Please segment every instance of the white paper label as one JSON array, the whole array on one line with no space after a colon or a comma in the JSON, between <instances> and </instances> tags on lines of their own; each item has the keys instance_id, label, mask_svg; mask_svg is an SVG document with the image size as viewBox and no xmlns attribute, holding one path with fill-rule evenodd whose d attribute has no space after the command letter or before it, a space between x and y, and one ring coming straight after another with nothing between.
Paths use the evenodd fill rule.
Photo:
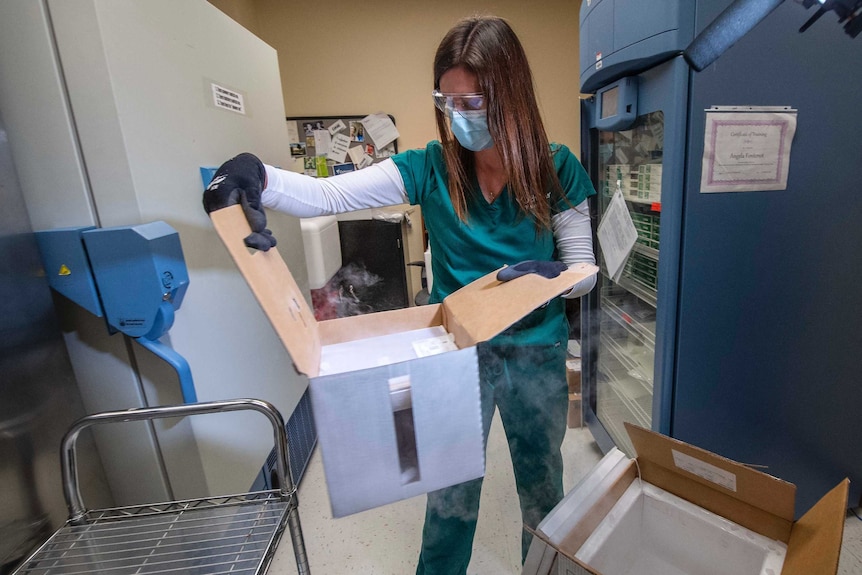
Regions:
<instances>
[{"instance_id":1,"label":"white paper label","mask_svg":"<svg viewBox=\"0 0 862 575\"><path fill-rule=\"evenodd\" d=\"M350 138L345 134L341 133L337 133L331 138L330 147L326 157L333 160L338 163L344 163L348 152L348 147L350 143Z\"/></svg>"},{"instance_id":2,"label":"white paper label","mask_svg":"<svg viewBox=\"0 0 862 575\"><path fill-rule=\"evenodd\" d=\"M346 129L346 124L340 119L339 119L331 125L330 125L328 129L329 133L333 136L337 133L342 131Z\"/></svg>"},{"instance_id":3,"label":"white paper label","mask_svg":"<svg viewBox=\"0 0 862 575\"><path fill-rule=\"evenodd\" d=\"M373 159L369 154L364 154L358 163L356 164L359 169L361 169L373 164Z\"/></svg>"},{"instance_id":4,"label":"white paper label","mask_svg":"<svg viewBox=\"0 0 862 575\"><path fill-rule=\"evenodd\" d=\"M287 124L288 142L291 144L300 143L299 134L296 122L292 121L288 121Z\"/></svg>"},{"instance_id":5,"label":"white paper label","mask_svg":"<svg viewBox=\"0 0 862 575\"><path fill-rule=\"evenodd\" d=\"M327 130L322 129L320 130L313 130L313 134L315 149L315 154L318 156L325 156L329 153L331 141L331 136Z\"/></svg>"},{"instance_id":6,"label":"white paper label","mask_svg":"<svg viewBox=\"0 0 862 575\"><path fill-rule=\"evenodd\" d=\"M362 162L362 158L366 156L363 146L354 146L349 148L347 152L351 160L354 164L358 165Z\"/></svg>"},{"instance_id":7,"label":"white paper label","mask_svg":"<svg viewBox=\"0 0 862 575\"><path fill-rule=\"evenodd\" d=\"M424 357L438 354L450 351L457 351L457 347L454 343L454 336L448 334L440 336L415 341L412 345L418 357Z\"/></svg>"},{"instance_id":8,"label":"white paper label","mask_svg":"<svg viewBox=\"0 0 862 575\"><path fill-rule=\"evenodd\" d=\"M398 138L400 134L388 114L382 113L372 114L364 117L361 121L365 129L365 133L369 136L378 148L383 148Z\"/></svg>"},{"instance_id":9,"label":"white paper label","mask_svg":"<svg viewBox=\"0 0 862 575\"><path fill-rule=\"evenodd\" d=\"M246 114L244 104L244 100L243 95L237 92L212 83L211 85L213 97L214 106L244 115Z\"/></svg>"},{"instance_id":10,"label":"white paper label","mask_svg":"<svg viewBox=\"0 0 862 575\"><path fill-rule=\"evenodd\" d=\"M674 462L677 467L736 493L737 488L736 483L736 475L710 464L680 452L676 450L672 450Z\"/></svg>"},{"instance_id":11,"label":"white paper label","mask_svg":"<svg viewBox=\"0 0 862 575\"><path fill-rule=\"evenodd\" d=\"M627 207L618 180L617 190L614 194L609 205L598 226L597 235L610 276L616 281L618 281L630 252L637 239L637 232Z\"/></svg>"}]
</instances>

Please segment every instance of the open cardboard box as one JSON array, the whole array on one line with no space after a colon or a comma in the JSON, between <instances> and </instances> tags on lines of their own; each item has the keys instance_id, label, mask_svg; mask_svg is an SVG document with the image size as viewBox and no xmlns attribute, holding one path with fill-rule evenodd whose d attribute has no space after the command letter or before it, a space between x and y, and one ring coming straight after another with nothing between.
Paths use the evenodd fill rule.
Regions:
<instances>
[{"instance_id":1,"label":"open cardboard box","mask_svg":"<svg viewBox=\"0 0 862 575\"><path fill-rule=\"evenodd\" d=\"M532 311L599 270L590 264L575 265L551 280L531 273L508 282L497 282L495 271L450 295L442 303L317 322L277 248L264 252L247 248L242 241L251 231L239 205L211 212L212 223L288 351L298 372L308 375L312 404L333 516L339 517L480 477L484 474L484 454L476 344L490 339Z\"/></svg>"},{"instance_id":2,"label":"open cardboard box","mask_svg":"<svg viewBox=\"0 0 862 575\"><path fill-rule=\"evenodd\" d=\"M537 527L521 575L621 575L625 574L700 575L833 575L837 572L847 503L849 480L843 480L797 521L793 521L796 486L730 460L663 435L626 423L626 429L638 455L632 460L613 448Z\"/></svg>"}]
</instances>

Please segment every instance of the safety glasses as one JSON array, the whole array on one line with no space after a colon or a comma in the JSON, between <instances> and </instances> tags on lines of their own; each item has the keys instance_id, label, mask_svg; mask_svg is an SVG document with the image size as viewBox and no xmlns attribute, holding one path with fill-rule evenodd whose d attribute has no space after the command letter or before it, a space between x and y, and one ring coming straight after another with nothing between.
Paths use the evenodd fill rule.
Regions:
<instances>
[{"instance_id":1,"label":"safety glasses","mask_svg":"<svg viewBox=\"0 0 862 575\"><path fill-rule=\"evenodd\" d=\"M437 90L433 90L432 95L436 107L445 114L455 111L473 111L485 109L485 97L483 93L444 94Z\"/></svg>"}]
</instances>

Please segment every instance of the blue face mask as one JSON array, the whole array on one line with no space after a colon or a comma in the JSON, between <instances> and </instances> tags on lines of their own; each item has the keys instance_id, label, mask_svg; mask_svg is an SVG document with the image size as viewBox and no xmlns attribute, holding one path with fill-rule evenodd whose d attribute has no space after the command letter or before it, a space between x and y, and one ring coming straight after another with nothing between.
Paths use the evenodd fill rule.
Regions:
<instances>
[{"instance_id":1,"label":"blue face mask","mask_svg":"<svg viewBox=\"0 0 862 575\"><path fill-rule=\"evenodd\" d=\"M450 111L451 130L458 141L464 148L476 152L490 148L494 145L488 126L486 110L465 110L461 111Z\"/></svg>"}]
</instances>

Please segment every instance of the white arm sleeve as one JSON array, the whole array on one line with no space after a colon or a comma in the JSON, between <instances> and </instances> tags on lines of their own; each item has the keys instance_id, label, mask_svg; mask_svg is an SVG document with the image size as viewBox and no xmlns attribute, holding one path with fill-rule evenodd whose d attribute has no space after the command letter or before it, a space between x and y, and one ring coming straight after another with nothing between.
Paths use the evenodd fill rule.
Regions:
<instances>
[{"instance_id":1,"label":"white arm sleeve","mask_svg":"<svg viewBox=\"0 0 862 575\"><path fill-rule=\"evenodd\" d=\"M552 225L560 260L568 266L577 263L585 262L595 264L592 241L592 233L587 200L572 209L569 209L552 217ZM578 283L568 292L562 295L566 298L577 298L587 293L596 285L596 276L592 275Z\"/></svg>"},{"instance_id":2,"label":"white arm sleeve","mask_svg":"<svg viewBox=\"0 0 862 575\"><path fill-rule=\"evenodd\" d=\"M317 178L265 165L267 183L261 197L262 204L266 207L280 211L299 217L313 217L340 213L362 209L395 205L409 202L401 174L394 162L390 158L362 169L327 178Z\"/></svg>"}]
</instances>

